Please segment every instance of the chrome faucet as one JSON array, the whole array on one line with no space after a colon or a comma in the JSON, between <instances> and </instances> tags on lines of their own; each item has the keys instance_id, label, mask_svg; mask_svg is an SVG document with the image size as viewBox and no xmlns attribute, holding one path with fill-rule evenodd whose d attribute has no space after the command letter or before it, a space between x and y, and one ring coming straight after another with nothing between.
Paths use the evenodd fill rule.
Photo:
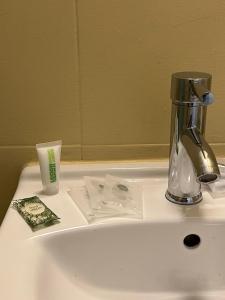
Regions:
<instances>
[{"instance_id":1,"label":"chrome faucet","mask_svg":"<svg viewBox=\"0 0 225 300\"><path fill-rule=\"evenodd\" d=\"M213 95L210 91L211 81L211 75L206 73L194 72L181 72L172 74L171 89L172 108L171 119L170 152L168 187L166 194L166 198L170 201L174 203L186 205L195 204L202 200L201 183L208 183L216 181L220 174L217 162L214 153L204 138L207 106L214 101Z\"/></svg>"}]
</instances>

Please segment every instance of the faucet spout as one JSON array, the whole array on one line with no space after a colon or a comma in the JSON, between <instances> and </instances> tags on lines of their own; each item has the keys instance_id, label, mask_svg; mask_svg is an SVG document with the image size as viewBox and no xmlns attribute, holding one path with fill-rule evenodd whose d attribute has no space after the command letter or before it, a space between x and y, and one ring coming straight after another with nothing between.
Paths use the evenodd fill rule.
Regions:
<instances>
[{"instance_id":1,"label":"faucet spout","mask_svg":"<svg viewBox=\"0 0 225 300\"><path fill-rule=\"evenodd\" d=\"M172 202L186 205L199 203L202 199L201 184L213 182L219 178L220 174L217 162L214 154L211 148L204 138L207 105L213 103L214 97L210 91L211 75L206 73L192 72L182 72L173 74L172 79L171 92L172 102L171 125L170 152L170 160L169 169L168 188L166 194L166 198Z\"/></svg>"},{"instance_id":2,"label":"faucet spout","mask_svg":"<svg viewBox=\"0 0 225 300\"><path fill-rule=\"evenodd\" d=\"M219 178L220 174L219 168L214 154L211 148L204 138L200 133L197 128L187 128L181 137L181 141L187 152L190 158L196 173L197 182L198 181L201 183L210 183L215 181Z\"/></svg>"}]
</instances>

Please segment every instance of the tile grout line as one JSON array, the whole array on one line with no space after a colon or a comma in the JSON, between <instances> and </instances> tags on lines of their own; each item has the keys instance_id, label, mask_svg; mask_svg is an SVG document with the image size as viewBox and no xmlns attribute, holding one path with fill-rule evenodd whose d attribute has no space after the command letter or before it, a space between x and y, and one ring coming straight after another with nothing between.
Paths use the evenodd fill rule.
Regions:
<instances>
[{"instance_id":1,"label":"tile grout line","mask_svg":"<svg viewBox=\"0 0 225 300\"><path fill-rule=\"evenodd\" d=\"M133 148L142 147L169 147L169 144L167 143L150 143L142 144L144 143L140 143L136 144L87 144L83 145L79 144L64 144L61 146L68 148L78 148L91 147L89 148L96 147L114 148L118 148L135 147ZM31 145L20 145L16 144L18 145L0 145L0 149L20 148L35 149L35 144ZM217 147L221 146L224 147L225 145L225 143L208 143L212 146L216 146Z\"/></svg>"},{"instance_id":2,"label":"tile grout line","mask_svg":"<svg viewBox=\"0 0 225 300\"><path fill-rule=\"evenodd\" d=\"M81 148L80 159L82 160L84 159L83 154L83 126L82 101L81 82L81 71L80 52L80 38L79 34L80 34L79 28L79 24L78 5L78 0L73 0L74 14L75 21L74 22L74 31L76 44L77 52L77 59L78 69L77 73L78 77L78 100L79 106L78 104L79 109L79 113L80 121L79 119L80 125L80 144Z\"/></svg>"},{"instance_id":3,"label":"tile grout line","mask_svg":"<svg viewBox=\"0 0 225 300\"><path fill-rule=\"evenodd\" d=\"M0 145L0 150L3 149L1 150L6 149L15 149L13 148L22 149L34 149L35 151L35 145ZM69 148L79 148L82 146L79 144L65 144L61 146L64 146L62 147Z\"/></svg>"},{"instance_id":4,"label":"tile grout line","mask_svg":"<svg viewBox=\"0 0 225 300\"><path fill-rule=\"evenodd\" d=\"M123 148L124 147L149 147L160 146L167 147L170 145L167 143L160 143L162 144L158 143L157 144L155 143L150 143L146 144L140 143L136 143L138 144L86 144L82 146L87 147L110 147L115 148L119 147Z\"/></svg>"}]
</instances>

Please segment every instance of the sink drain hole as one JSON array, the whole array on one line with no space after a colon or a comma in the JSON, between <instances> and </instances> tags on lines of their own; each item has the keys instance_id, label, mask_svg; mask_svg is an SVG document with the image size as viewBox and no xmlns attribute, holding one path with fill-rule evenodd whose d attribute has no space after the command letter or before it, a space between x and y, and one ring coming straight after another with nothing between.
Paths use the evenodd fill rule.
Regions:
<instances>
[{"instance_id":1,"label":"sink drain hole","mask_svg":"<svg viewBox=\"0 0 225 300\"><path fill-rule=\"evenodd\" d=\"M194 234L189 234L191 235L187 235L184 239L183 242L186 247L194 249L192 248L194 248L198 247L201 241L200 237L198 235Z\"/></svg>"}]
</instances>

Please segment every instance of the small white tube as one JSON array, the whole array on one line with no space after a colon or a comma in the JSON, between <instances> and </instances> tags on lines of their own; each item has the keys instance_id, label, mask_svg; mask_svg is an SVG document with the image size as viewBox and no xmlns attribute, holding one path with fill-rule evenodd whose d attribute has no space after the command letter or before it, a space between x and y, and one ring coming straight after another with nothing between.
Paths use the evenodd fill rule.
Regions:
<instances>
[{"instance_id":1,"label":"small white tube","mask_svg":"<svg viewBox=\"0 0 225 300\"><path fill-rule=\"evenodd\" d=\"M60 165L60 161L61 149L62 141L53 141L55 142L41 143L36 145L36 148L38 156L40 167L41 177L43 186L43 190L45 194L52 195L58 193L59 189L59 181Z\"/></svg>"}]
</instances>

